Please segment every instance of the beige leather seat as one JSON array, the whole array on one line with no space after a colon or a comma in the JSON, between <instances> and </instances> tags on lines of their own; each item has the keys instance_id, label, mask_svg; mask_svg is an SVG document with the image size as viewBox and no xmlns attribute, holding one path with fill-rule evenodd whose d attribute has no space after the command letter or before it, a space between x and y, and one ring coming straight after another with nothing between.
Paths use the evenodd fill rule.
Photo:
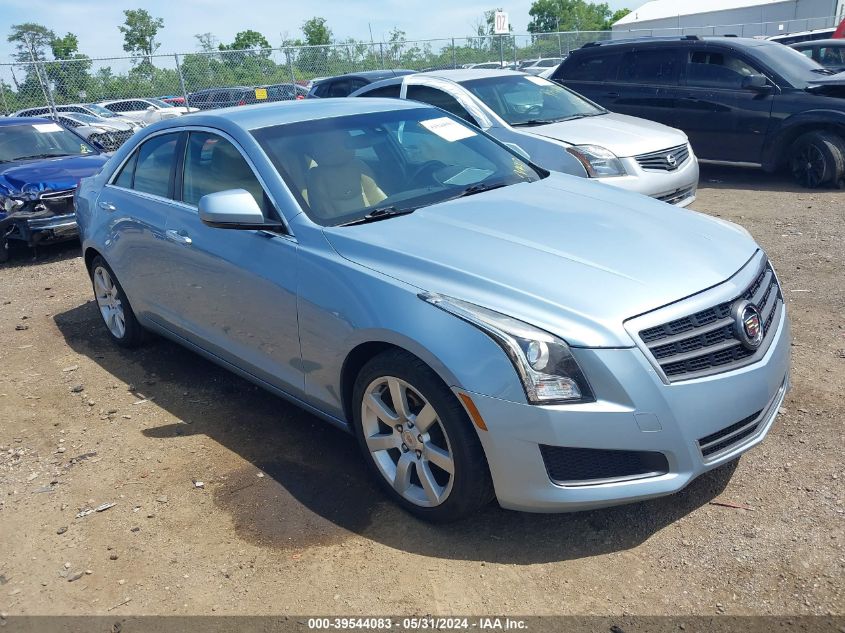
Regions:
<instances>
[{"instance_id":1,"label":"beige leather seat","mask_svg":"<svg viewBox=\"0 0 845 633\"><path fill-rule=\"evenodd\" d=\"M353 150L348 147L349 137L346 132L332 132L317 135L311 144L310 153L316 165L310 168L306 176L307 200L314 214L323 219L329 220L379 203L387 197L384 192L373 179L366 165L356 157Z\"/></svg>"}]
</instances>

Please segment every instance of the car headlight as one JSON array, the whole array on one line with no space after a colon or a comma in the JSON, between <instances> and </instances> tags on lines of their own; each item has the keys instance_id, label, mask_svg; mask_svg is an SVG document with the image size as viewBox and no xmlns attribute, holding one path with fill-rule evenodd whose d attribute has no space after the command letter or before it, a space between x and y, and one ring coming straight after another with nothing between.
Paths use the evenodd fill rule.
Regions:
<instances>
[{"instance_id":1,"label":"car headlight","mask_svg":"<svg viewBox=\"0 0 845 633\"><path fill-rule=\"evenodd\" d=\"M421 299L481 329L500 345L512 362L521 380L529 403L542 404L590 402L595 400L592 390L565 341L545 331L500 313L466 302L439 294L425 292L418 295Z\"/></svg>"},{"instance_id":2,"label":"car headlight","mask_svg":"<svg viewBox=\"0 0 845 633\"><path fill-rule=\"evenodd\" d=\"M0 194L0 212L8 214L12 213L24 205L25 201L2 194Z\"/></svg>"},{"instance_id":3,"label":"car headlight","mask_svg":"<svg viewBox=\"0 0 845 633\"><path fill-rule=\"evenodd\" d=\"M587 172L588 176L592 178L621 176L628 175L618 157L611 151L603 147L595 145L579 145L566 148L568 152L580 161Z\"/></svg>"}]
</instances>

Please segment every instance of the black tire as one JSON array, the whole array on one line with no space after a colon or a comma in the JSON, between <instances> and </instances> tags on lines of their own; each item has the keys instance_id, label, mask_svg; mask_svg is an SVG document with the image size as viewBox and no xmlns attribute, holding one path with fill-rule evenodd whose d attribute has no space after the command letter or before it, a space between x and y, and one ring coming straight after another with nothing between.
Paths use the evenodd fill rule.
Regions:
<instances>
[{"instance_id":1,"label":"black tire","mask_svg":"<svg viewBox=\"0 0 845 633\"><path fill-rule=\"evenodd\" d=\"M793 144L790 150L789 165L794 179L802 186L813 189L829 185L837 186L840 181L845 177L845 143L842 138L833 133L822 131L813 131L801 135Z\"/></svg>"},{"instance_id":2,"label":"black tire","mask_svg":"<svg viewBox=\"0 0 845 633\"><path fill-rule=\"evenodd\" d=\"M353 417L354 431L368 467L389 497L409 512L426 521L441 523L455 521L477 512L494 498L494 492L484 452L476 432L463 407L452 392L434 372L420 359L405 351L396 349L384 352L366 363L357 376L353 389ZM362 417L362 405L366 391L374 382L387 377L394 377L410 385L408 400L412 399L415 392L430 403L436 412L438 429L432 424L432 436L435 430L447 439L454 467L451 477L451 490L440 504L426 507L410 501L397 491L382 472L367 444ZM428 461L417 454L416 462ZM413 463L413 472L417 473L418 464ZM395 451L401 458L401 450ZM419 474L411 474L419 480Z\"/></svg>"},{"instance_id":3,"label":"black tire","mask_svg":"<svg viewBox=\"0 0 845 633\"><path fill-rule=\"evenodd\" d=\"M103 319L106 330L115 343L126 348L134 348L140 345L144 339L144 330L138 322L123 289L111 268L101 256L96 256L92 261L90 267L90 275L98 311ZM99 269L105 270L112 282L116 291L116 295L122 309L124 328L122 336L117 335L108 324L97 299L97 290L95 278Z\"/></svg>"}]
</instances>

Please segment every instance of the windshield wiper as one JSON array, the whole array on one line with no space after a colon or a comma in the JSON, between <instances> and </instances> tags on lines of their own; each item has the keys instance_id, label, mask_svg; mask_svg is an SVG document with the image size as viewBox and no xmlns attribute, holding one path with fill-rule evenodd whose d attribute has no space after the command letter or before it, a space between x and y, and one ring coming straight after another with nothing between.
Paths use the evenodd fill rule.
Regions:
<instances>
[{"instance_id":1,"label":"windshield wiper","mask_svg":"<svg viewBox=\"0 0 845 633\"><path fill-rule=\"evenodd\" d=\"M59 154L47 153L38 154L34 155L19 157L15 160L41 159L57 157L61 157L72 156L72 154Z\"/></svg>"},{"instance_id":2,"label":"windshield wiper","mask_svg":"<svg viewBox=\"0 0 845 633\"><path fill-rule=\"evenodd\" d=\"M390 207L384 207L375 209L364 216L360 218L337 225L340 226L349 226L363 224L378 221L389 218L409 214L414 212L415 208L399 209L392 206Z\"/></svg>"},{"instance_id":3,"label":"windshield wiper","mask_svg":"<svg viewBox=\"0 0 845 633\"><path fill-rule=\"evenodd\" d=\"M596 116L589 114L576 114L574 115L552 119L532 119L530 120L512 124L515 127L550 124L560 122L574 120L584 118L590 116Z\"/></svg>"},{"instance_id":4,"label":"windshield wiper","mask_svg":"<svg viewBox=\"0 0 845 633\"><path fill-rule=\"evenodd\" d=\"M458 195L454 198L459 198L477 194L503 187L508 186L508 183L502 182L497 182L495 183L479 183L466 188Z\"/></svg>"}]
</instances>

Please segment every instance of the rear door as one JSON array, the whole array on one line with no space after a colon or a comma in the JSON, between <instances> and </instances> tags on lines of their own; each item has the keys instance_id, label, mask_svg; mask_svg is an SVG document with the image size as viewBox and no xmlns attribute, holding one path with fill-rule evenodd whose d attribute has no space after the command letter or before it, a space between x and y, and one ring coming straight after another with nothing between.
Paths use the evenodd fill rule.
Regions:
<instances>
[{"instance_id":1,"label":"rear door","mask_svg":"<svg viewBox=\"0 0 845 633\"><path fill-rule=\"evenodd\" d=\"M763 146L769 125L776 89L772 83L769 91L754 90L742 87L745 76L766 74L752 61L736 51L703 45L691 47L685 52L684 67L684 84L675 108L675 126L687 133L694 151L699 158L734 162L761 163Z\"/></svg>"},{"instance_id":2,"label":"rear door","mask_svg":"<svg viewBox=\"0 0 845 633\"><path fill-rule=\"evenodd\" d=\"M128 158L101 192L97 202L99 212L109 216L109 229L111 233L110 248L106 256L138 314L160 323L168 321L173 310L169 278L171 271L167 262L169 249L165 234L167 218L175 207L173 197L175 160L184 137L178 131L154 136L145 141Z\"/></svg>"},{"instance_id":3,"label":"rear door","mask_svg":"<svg viewBox=\"0 0 845 633\"><path fill-rule=\"evenodd\" d=\"M608 83L607 92L603 105L614 112L643 118L673 126L675 121L675 108L681 73L681 52L677 47L661 46L662 47L632 49L624 53L620 61L616 78Z\"/></svg>"}]
</instances>

